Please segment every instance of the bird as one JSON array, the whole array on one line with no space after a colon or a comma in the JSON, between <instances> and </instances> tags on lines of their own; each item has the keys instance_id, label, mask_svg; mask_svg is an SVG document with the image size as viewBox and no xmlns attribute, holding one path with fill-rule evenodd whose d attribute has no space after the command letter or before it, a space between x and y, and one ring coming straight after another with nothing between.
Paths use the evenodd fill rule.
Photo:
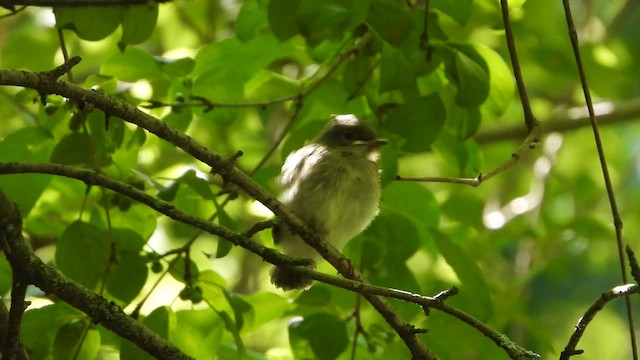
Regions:
<instances>
[{"instance_id":1,"label":"bird","mask_svg":"<svg viewBox=\"0 0 640 360\"><path fill-rule=\"evenodd\" d=\"M378 162L380 155L379 148L388 143L386 139L380 139L372 128L352 114L333 115L321 134L315 139L301 148L290 153L283 164L278 180L282 188L280 199L282 203L286 205L302 220L318 233L322 239L341 250L347 242L366 229L378 214L381 194L380 172ZM315 261L320 255L297 235L293 234L289 227L283 223L279 223L272 230L275 245L279 245L285 255L313 259L313 264L309 266L315 269ZM275 265L270 272L272 284L283 290L306 290L311 286L313 280Z\"/></svg>"}]
</instances>

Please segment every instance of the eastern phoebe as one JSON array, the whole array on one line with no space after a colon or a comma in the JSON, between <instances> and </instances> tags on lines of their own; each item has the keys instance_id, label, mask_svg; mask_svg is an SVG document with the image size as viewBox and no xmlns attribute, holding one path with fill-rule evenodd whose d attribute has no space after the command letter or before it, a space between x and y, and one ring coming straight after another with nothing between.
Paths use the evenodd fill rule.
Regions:
<instances>
[{"instance_id":1,"label":"eastern phoebe","mask_svg":"<svg viewBox=\"0 0 640 360\"><path fill-rule=\"evenodd\" d=\"M321 135L312 142L290 154L282 167L279 179L283 189L281 201L292 209L294 213L309 225L326 241L341 250L347 242L365 229L378 213L381 190L377 162L379 158L378 148L388 141L378 138L375 131L360 121L354 114L333 116ZM273 228L274 242L279 245L284 253L291 256L315 259L319 257L318 253L298 236L292 234L287 225L282 223ZM284 290L309 288L313 280L275 266L271 271L271 283Z\"/></svg>"}]
</instances>

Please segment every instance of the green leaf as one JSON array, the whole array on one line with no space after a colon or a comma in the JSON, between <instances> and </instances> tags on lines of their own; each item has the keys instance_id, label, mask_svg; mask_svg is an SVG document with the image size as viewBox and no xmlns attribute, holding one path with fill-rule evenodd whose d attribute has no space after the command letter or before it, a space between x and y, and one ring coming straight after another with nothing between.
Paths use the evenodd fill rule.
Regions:
<instances>
[{"instance_id":1,"label":"green leaf","mask_svg":"<svg viewBox=\"0 0 640 360\"><path fill-rule=\"evenodd\" d=\"M151 312L142 322L144 325L164 339L170 339L176 327L176 317L170 307L158 307ZM154 360L155 358L149 355L131 342L123 339L120 348L120 360Z\"/></svg>"},{"instance_id":2,"label":"green leaf","mask_svg":"<svg viewBox=\"0 0 640 360\"><path fill-rule=\"evenodd\" d=\"M63 302L56 303L39 308L27 310L24 314L20 328L20 338L25 347L29 349L31 359L42 359L51 358L51 352L53 348L54 340L60 328L64 325L83 318L85 315Z\"/></svg>"},{"instance_id":3,"label":"green leaf","mask_svg":"<svg viewBox=\"0 0 640 360\"><path fill-rule=\"evenodd\" d=\"M256 74L260 70L265 68L275 60L279 58L291 56L295 49L291 43L279 43L275 37L264 34L260 34L249 42L243 43L236 39L232 38L213 43L202 48L198 53L195 60L196 64L193 74L197 76L210 72L234 72L243 83ZM240 63L244 65L240 69L237 65ZM194 82L194 90L196 85Z\"/></svg>"},{"instance_id":4,"label":"green leaf","mask_svg":"<svg viewBox=\"0 0 640 360\"><path fill-rule=\"evenodd\" d=\"M415 87L416 81L416 75L414 66L406 60L404 53L400 50L391 46L386 42L383 47L380 65L380 94L391 90L402 89L408 87Z\"/></svg>"},{"instance_id":5,"label":"green leaf","mask_svg":"<svg viewBox=\"0 0 640 360\"><path fill-rule=\"evenodd\" d=\"M206 200L213 200L214 196L210 188L210 185L207 180L198 177L195 170L191 169L186 171L179 179L179 181L185 184L199 195Z\"/></svg>"},{"instance_id":6,"label":"green leaf","mask_svg":"<svg viewBox=\"0 0 640 360\"><path fill-rule=\"evenodd\" d=\"M162 306L155 309L143 320L143 324L160 336L165 339L170 339L170 335L174 330L176 325L175 322L176 320L175 315L170 307Z\"/></svg>"},{"instance_id":7,"label":"green leaf","mask_svg":"<svg viewBox=\"0 0 640 360\"><path fill-rule=\"evenodd\" d=\"M410 35L415 30L413 21L407 21L407 9L392 1L371 1L369 10L367 16L366 21L370 28L376 32L380 39L388 42L394 45L402 44Z\"/></svg>"},{"instance_id":8,"label":"green leaf","mask_svg":"<svg viewBox=\"0 0 640 360\"><path fill-rule=\"evenodd\" d=\"M254 310L255 317L253 323L247 323L245 327L245 331L250 331L274 320L282 318L285 314L292 306L288 300L288 299L271 291L262 291L246 296L245 299L250 303Z\"/></svg>"},{"instance_id":9,"label":"green leaf","mask_svg":"<svg viewBox=\"0 0 640 360\"><path fill-rule=\"evenodd\" d=\"M440 213L439 206L434 196L426 187L421 184L413 182L393 182L383 188L382 202L382 206L391 209L396 212L400 213L419 224L431 227L437 227L439 223Z\"/></svg>"},{"instance_id":10,"label":"green leaf","mask_svg":"<svg viewBox=\"0 0 640 360\"><path fill-rule=\"evenodd\" d=\"M474 9L473 0L436 0L432 3L433 8L439 10L448 15L461 25L467 24L471 17L473 13Z\"/></svg>"},{"instance_id":11,"label":"green leaf","mask_svg":"<svg viewBox=\"0 0 640 360\"><path fill-rule=\"evenodd\" d=\"M180 185L180 181L171 181L168 185L163 188L159 191L158 192L157 197L162 200L167 201L169 202L175 200Z\"/></svg>"},{"instance_id":12,"label":"green leaf","mask_svg":"<svg viewBox=\"0 0 640 360\"><path fill-rule=\"evenodd\" d=\"M186 280L185 275L186 275L185 270L186 263L184 257L180 257L172 267L169 272L172 277L180 282L185 283L193 283L198 279L199 275L199 270L197 266L193 261L189 261L189 266L190 278Z\"/></svg>"},{"instance_id":13,"label":"green leaf","mask_svg":"<svg viewBox=\"0 0 640 360\"><path fill-rule=\"evenodd\" d=\"M458 244L450 240L448 236L436 230L431 230L433 238L440 252L447 262L453 269L460 280L462 284L462 292L466 292L466 295L471 297L479 304L484 313L479 316L485 319L491 315L493 311L493 305L487 284L481 270L473 259L469 256L464 248Z\"/></svg>"},{"instance_id":14,"label":"green leaf","mask_svg":"<svg viewBox=\"0 0 640 360\"><path fill-rule=\"evenodd\" d=\"M295 303L301 305L317 307L323 306L327 305L331 303L331 294L327 288L319 286L314 286L309 289L303 292L296 298Z\"/></svg>"},{"instance_id":15,"label":"green leaf","mask_svg":"<svg viewBox=\"0 0 640 360\"><path fill-rule=\"evenodd\" d=\"M260 31L268 27L267 10L262 6L258 0L246 0L243 4L237 16L234 26L235 34L241 42L245 42L249 41Z\"/></svg>"},{"instance_id":16,"label":"green leaf","mask_svg":"<svg viewBox=\"0 0 640 360\"><path fill-rule=\"evenodd\" d=\"M446 162L446 164L452 167L458 172L458 176L465 177L471 177L475 176L479 173L481 164L479 156L480 152L473 140L462 140L446 131L443 131L433 146L435 152L439 154Z\"/></svg>"},{"instance_id":17,"label":"green leaf","mask_svg":"<svg viewBox=\"0 0 640 360\"><path fill-rule=\"evenodd\" d=\"M184 77L190 74L194 70L195 66L195 60L189 57L185 57L177 59L172 59L162 58L156 57L155 59L160 68L162 72L174 79L179 79Z\"/></svg>"},{"instance_id":18,"label":"green leaf","mask_svg":"<svg viewBox=\"0 0 640 360\"><path fill-rule=\"evenodd\" d=\"M135 252L127 251L120 252L117 265L110 275L107 289L109 293L126 304L130 303L141 291L147 279L148 271L145 258Z\"/></svg>"},{"instance_id":19,"label":"green leaf","mask_svg":"<svg viewBox=\"0 0 640 360\"><path fill-rule=\"evenodd\" d=\"M330 360L335 359L347 349L349 340L345 322L343 320L332 314L320 312L296 321L292 321L289 325L289 339L291 347L295 357L301 359L309 359Z\"/></svg>"},{"instance_id":20,"label":"green leaf","mask_svg":"<svg viewBox=\"0 0 640 360\"><path fill-rule=\"evenodd\" d=\"M123 120L116 118L113 119L105 117L104 113L97 111L92 111L87 118L87 123L89 127L91 142L89 155L93 157L90 163L93 166L107 166L111 164L111 156L122 143L125 129Z\"/></svg>"},{"instance_id":21,"label":"green leaf","mask_svg":"<svg viewBox=\"0 0 640 360\"><path fill-rule=\"evenodd\" d=\"M213 357L212 355L216 353L221 342L225 327L223 322L217 314L209 309L204 310L198 310L178 311L176 314L176 327L171 335L171 339L174 344L187 354L197 359L208 359Z\"/></svg>"},{"instance_id":22,"label":"green leaf","mask_svg":"<svg viewBox=\"0 0 640 360\"><path fill-rule=\"evenodd\" d=\"M86 136L80 133L72 133L62 138L56 145L51 156L51 162L67 165L71 165L90 164L91 162L89 142Z\"/></svg>"},{"instance_id":23,"label":"green leaf","mask_svg":"<svg viewBox=\"0 0 640 360\"><path fill-rule=\"evenodd\" d=\"M48 71L60 64L54 64L55 55L59 48L59 42L55 31L43 27L38 29L34 29L35 23L35 19L31 18L13 24L10 31L4 33L3 43L0 49L0 63L3 69L20 69L34 71Z\"/></svg>"},{"instance_id":24,"label":"green leaf","mask_svg":"<svg viewBox=\"0 0 640 360\"><path fill-rule=\"evenodd\" d=\"M112 211L110 214L112 222L113 223L135 232L146 241L153 233L156 230L158 214L155 210L143 205L134 203L130 208L125 211Z\"/></svg>"},{"instance_id":25,"label":"green leaf","mask_svg":"<svg viewBox=\"0 0 640 360\"><path fill-rule=\"evenodd\" d=\"M234 228L234 221L224 208L218 204L218 202L214 200L214 202L218 216L218 224L228 228ZM226 239L218 237L218 242L215 255L215 258L220 258L224 257L229 254L229 253L233 247L233 243Z\"/></svg>"},{"instance_id":26,"label":"green leaf","mask_svg":"<svg viewBox=\"0 0 640 360\"><path fill-rule=\"evenodd\" d=\"M502 115L509 107L512 103L514 98L515 92L514 76L509 66L502 57L494 50L483 45L475 44L474 48L485 61L488 67L490 75L489 86L490 86L488 99L482 104L481 109L487 113L487 117L496 118Z\"/></svg>"},{"instance_id":27,"label":"green leaf","mask_svg":"<svg viewBox=\"0 0 640 360\"><path fill-rule=\"evenodd\" d=\"M254 102L269 101L273 99L284 98L284 97L299 93L301 90L300 84L296 81L290 78L269 70L264 70L257 73L247 84L245 88L246 89L247 99Z\"/></svg>"},{"instance_id":28,"label":"green leaf","mask_svg":"<svg viewBox=\"0 0 640 360\"><path fill-rule=\"evenodd\" d=\"M93 289L96 285L99 278L106 270L110 255L110 248L107 234L91 224L80 221L76 221L67 227L59 239L56 250L55 259L58 267L62 273L89 289Z\"/></svg>"},{"instance_id":29,"label":"green leaf","mask_svg":"<svg viewBox=\"0 0 640 360\"><path fill-rule=\"evenodd\" d=\"M66 7L54 8L54 13L56 17L56 27L63 29L71 29L82 39L92 41L100 40L111 34L119 26L125 10L121 7L84 7L80 8Z\"/></svg>"},{"instance_id":30,"label":"green leaf","mask_svg":"<svg viewBox=\"0 0 640 360\"><path fill-rule=\"evenodd\" d=\"M484 230L483 217L484 199L476 192L463 189L451 193L449 197L442 205L442 211L444 216L452 220L468 226L471 226L480 231Z\"/></svg>"},{"instance_id":31,"label":"green leaf","mask_svg":"<svg viewBox=\"0 0 640 360\"><path fill-rule=\"evenodd\" d=\"M239 295L226 290L223 292L227 301L230 305L233 310L235 322L238 331L242 330L245 323L245 318L253 319L254 310L250 303L245 300Z\"/></svg>"},{"instance_id":32,"label":"green leaf","mask_svg":"<svg viewBox=\"0 0 640 360\"><path fill-rule=\"evenodd\" d=\"M182 109L179 111L171 111L164 117L162 119L165 123L177 130L183 132L185 132L191 123L193 119L193 113L191 109Z\"/></svg>"},{"instance_id":33,"label":"green leaf","mask_svg":"<svg viewBox=\"0 0 640 360\"><path fill-rule=\"evenodd\" d=\"M381 213L373 222L363 235L364 241L364 245L363 261L367 267L380 275L393 277L394 266L403 263L417 252L420 247L421 234L418 230L418 225L402 214L391 209L383 208ZM403 246L397 246L396 241L401 241Z\"/></svg>"},{"instance_id":34,"label":"green leaf","mask_svg":"<svg viewBox=\"0 0 640 360\"><path fill-rule=\"evenodd\" d=\"M365 54L361 55L349 60L344 67L342 78L343 90L351 96L355 94L360 94L364 96L375 94L376 96L379 90L377 83L369 81L372 72L377 66L375 59L370 56L364 56ZM316 47L320 48L321 46Z\"/></svg>"},{"instance_id":35,"label":"green leaf","mask_svg":"<svg viewBox=\"0 0 640 360\"><path fill-rule=\"evenodd\" d=\"M395 148L391 146L383 146L380 151L381 154L379 162L379 166L382 172L380 176L381 178L381 183L383 187L395 181L395 178L398 174L398 154Z\"/></svg>"},{"instance_id":36,"label":"green leaf","mask_svg":"<svg viewBox=\"0 0 640 360\"><path fill-rule=\"evenodd\" d=\"M4 294L8 293L11 289L13 276L12 269L6 258L7 257L0 257L0 293Z\"/></svg>"},{"instance_id":37,"label":"green leaf","mask_svg":"<svg viewBox=\"0 0 640 360\"><path fill-rule=\"evenodd\" d=\"M94 360L96 357L101 344L100 334L96 329L92 328L86 329L89 324L84 321L73 321L62 326L58 331L54 340L53 355L53 360L66 360L70 359L85 360ZM76 353L78 346L81 349Z\"/></svg>"},{"instance_id":38,"label":"green leaf","mask_svg":"<svg viewBox=\"0 0 640 360\"><path fill-rule=\"evenodd\" d=\"M103 75L97 74L90 74L84 82L84 86L106 94L113 94L116 89L117 85L117 81L114 77L110 76Z\"/></svg>"},{"instance_id":39,"label":"green leaf","mask_svg":"<svg viewBox=\"0 0 640 360\"><path fill-rule=\"evenodd\" d=\"M146 242L142 235L132 229L126 228L113 228L112 233L118 248L121 251L125 250L126 251L137 252L141 251Z\"/></svg>"},{"instance_id":40,"label":"green leaf","mask_svg":"<svg viewBox=\"0 0 640 360\"><path fill-rule=\"evenodd\" d=\"M148 53L139 49L128 47L124 52L115 54L108 58L102 65L100 69L101 74L112 76L122 81L133 82L142 79L154 79L162 77L162 73L159 65L153 57Z\"/></svg>"},{"instance_id":41,"label":"green leaf","mask_svg":"<svg viewBox=\"0 0 640 360\"><path fill-rule=\"evenodd\" d=\"M45 127L26 127L10 134L0 141L0 162L7 162L23 161L27 162L45 162L49 159L54 143L51 133ZM51 176L47 176L40 174L17 174L13 175L6 175L0 176L0 187L5 193L10 195L12 200L17 204L23 216L27 216L51 181Z\"/></svg>"},{"instance_id":42,"label":"green leaf","mask_svg":"<svg viewBox=\"0 0 640 360\"><path fill-rule=\"evenodd\" d=\"M477 107L463 108L454 105L449 107L448 108L448 117L446 127L455 135L457 139L465 140L476 134L480 126L481 116L479 109Z\"/></svg>"},{"instance_id":43,"label":"green leaf","mask_svg":"<svg viewBox=\"0 0 640 360\"><path fill-rule=\"evenodd\" d=\"M123 30L121 39L121 43L128 44L138 44L147 40L155 28L158 15L158 7L157 3L152 2L141 6L132 6L127 8L122 19L122 26Z\"/></svg>"},{"instance_id":44,"label":"green leaf","mask_svg":"<svg viewBox=\"0 0 640 360\"><path fill-rule=\"evenodd\" d=\"M295 14L297 28L311 46L315 46L324 40L335 41L342 39L346 32L358 24L363 22L368 10L369 4L368 0L353 1L343 0L327 0L323 1L309 0L302 0L299 5Z\"/></svg>"},{"instance_id":45,"label":"green leaf","mask_svg":"<svg viewBox=\"0 0 640 360\"><path fill-rule=\"evenodd\" d=\"M285 159L292 152L304 146L305 142L314 138L320 134L322 130L327 124L327 120L322 120L318 121L311 121L297 128L294 128L284 142L281 152L282 159Z\"/></svg>"},{"instance_id":46,"label":"green leaf","mask_svg":"<svg viewBox=\"0 0 640 360\"><path fill-rule=\"evenodd\" d=\"M281 41L285 41L298 34L299 31L295 20L295 16L291 15L296 13L302 0L270 0L268 8L268 17L269 25L274 35Z\"/></svg>"},{"instance_id":47,"label":"green leaf","mask_svg":"<svg viewBox=\"0 0 640 360\"><path fill-rule=\"evenodd\" d=\"M429 95L412 99L392 110L384 121L383 126L387 130L402 136L406 142L401 146L401 150L412 152L420 152L429 150L431 145L438 136L444 125L446 117L446 110L439 96L437 95Z\"/></svg>"},{"instance_id":48,"label":"green leaf","mask_svg":"<svg viewBox=\"0 0 640 360\"><path fill-rule=\"evenodd\" d=\"M446 68L447 74L453 83L456 84L458 90L455 97L455 103L462 107L473 107L481 105L487 98L489 94L489 85L490 77L488 67L484 59L474 47L465 44L449 43L446 49L449 51L446 63Z\"/></svg>"}]
</instances>

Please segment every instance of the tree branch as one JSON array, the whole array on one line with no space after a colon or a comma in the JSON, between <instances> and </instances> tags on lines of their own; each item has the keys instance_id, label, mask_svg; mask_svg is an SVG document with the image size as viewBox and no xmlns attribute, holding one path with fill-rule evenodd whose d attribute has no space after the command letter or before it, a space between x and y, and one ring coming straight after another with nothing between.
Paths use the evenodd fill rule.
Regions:
<instances>
[{"instance_id":1,"label":"tree branch","mask_svg":"<svg viewBox=\"0 0 640 360\"><path fill-rule=\"evenodd\" d=\"M55 7L104 7L123 6L121 7L130 6L144 6L149 4L150 0L0 0L0 6L11 10L17 6ZM169 2L172 0L152 0L152 2L161 3Z\"/></svg>"},{"instance_id":2,"label":"tree branch","mask_svg":"<svg viewBox=\"0 0 640 360\"><path fill-rule=\"evenodd\" d=\"M628 278L624 253L624 242L622 233L623 223L619 213L616 200L600 135L597 121L593 105L586 75L581 58L577 33L575 29L569 0L563 0L563 3L569 35L585 101L588 111L597 151L606 190L610 205L615 231L621 276L623 283L628 283ZM634 360L638 360L638 351L631 299L627 296L625 301L629 333L633 357Z\"/></svg>"},{"instance_id":3,"label":"tree branch","mask_svg":"<svg viewBox=\"0 0 640 360\"><path fill-rule=\"evenodd\" d=\"M444 299L457 291L448 291L434 297L428 297L400 290L381 287L318 272L302 266L306 259L300 260L286 256L272 249L251 241L251 237L258 232L273 226L273 220L256 223L243 233L236 233L226 228L185 213L166 202L155 198L136 188L93 171L54 164L24 163L0 163L0 174L37 173L58 175L80 180L89 185L96 185L104 187L142 203L175 220L195 227L228 240L260 256L265 260L275 265L286 267L290 270L321 282L365 295L389 297L417 304L426 309L433 308L449 314L477 329L510 354L531 355L524 358L536 358L534 354L516 345L502 334L493 330L475 318L453 307L444 304ZM420 331L412 327L414 333ZM513 357L514 359L523 357Z\"/></svg>"},{"instance_id":4,"label":"tree branch","mask_svg":"<svg viewBox=\"0 0 640 360\"><path fill-rule=\"evenodd\" d=\"M45 292L55 295L66 302L87 314L95 323L99 323L125 339L131 341L144 350L159 359L170 359L192 360L192 358L186 355L166 340L125 314L120 307L66 278L55 269L45 264L28 249L21 234L22 220L16 205L9 200L1 190L0 192L0 239L6 257L12 268L14 275L18 274L22 281L33 284Z\"/></svg>"},{"instance_id":5,"label":"tree branch","mask_svg":"<svg viewBox=\"0 0 640 360\"><path fill-rule=\"evenodd\" d=\"M118 117L126 121L139 126L185 151L187 153L211 167L213 172L221 176L226 182L235 184L268 208L277 216L285 221L289 227L315 249L344 276L359 281L363 281L362 275L351 266L351 262L332 246L323 241L314 231L290 210L243 172L223 159L220 155L212 153L203 146L186 135L118 98L86 89L64 81L44 81L42 77L30 72L11 70L0 70L0 85L12 85L35 89L42 94L56 94L81 102L91 103L106 114ZM367 294L367 299L401 337L416 359L435 359L434 355L417 338L412 326L401 319L386 300Z\"/></svg>"},{"instance_id":6,"label":"tree branch","mask_svg":"<svg viewBox=\"0 0 640 360\"><path fill-rule=\"evenodd\" d=\"M582 354L584 350L576 350L577 345L589 324L594 318L599 311L603 309L606 304L612 300L623 296L628 298L628 295L639 293L640 289L637 284L629 284L618 286L602 294L598 300L593 304L589 308L580 319L567 345L560 355L560 360L568 360L571 356Z\"/></svg>"},{"instance_id":7,"label":"tree branch","mask_svg":"<svg viewBox=\"0 0 640 360\"><path fill-rule=\"evenodd\" d=\"M640 117L640 99L635 99L625 102L617 103L605 102L594 104L594 112L598 119L599 126L609 125L638 120ZM588 112L582 107L574 107L560 113L556 113L547 118L541 124L541 133L545 134L553 132L565 132L577 129L591 125ZM526 129L519 125L506 127L490 129L481 132L474 136L474 140L480 144L484 144L502 141L520 139L528 134Z\"/></svg>"},{"instance_id":8,"label":"tree branch","mask_svg":"<svg viewBox=\"0 0 640 360\"><path fill-rule=\"evenodd\" d=\"M539 127L532 128L532 132L528 135L522 143L517 151L511 155L510 159L488 172L483 174L479 174L476 178L455 178L433 177L410 177L396 176L394 180L401 181L430 182L436 182L462 184L476 187L480 185L484 182L505 171L516 165L524 153L536 147L540 139Z\"/></svg>"},{"instance_id":9,"label":"tree branch","mask_svg":"<svg viewBox=\"0 0 640 360\"><path fill-rule=\"evenodd\" d=\"M244 234L239 234L225 227L181 211L169 203L154 197L135 187L116 180L92 170L77 168L58 164L38 163L0 163L0 174L41 173L62 176L79 180L90 186L95 185L106 188L135 200L177 221L190 225L227 240L256 254L272 264L293 266L309 264L307 259L297 259L285 256L273 249L259 244L250 239L253 234L266 226L270 225L270 222L256 224Z\"/></svg>"}]
</instances>

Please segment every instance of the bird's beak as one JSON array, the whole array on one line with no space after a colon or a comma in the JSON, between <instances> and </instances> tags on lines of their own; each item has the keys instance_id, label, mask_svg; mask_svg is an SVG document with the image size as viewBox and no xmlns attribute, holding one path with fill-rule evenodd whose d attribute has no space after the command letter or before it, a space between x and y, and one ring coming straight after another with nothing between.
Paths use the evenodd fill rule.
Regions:
<instances>
[{"instance_id":1,"label":"bird's beak","mask_svg":"<svg viewBox=\"0 0 640 360\"><path fill-rule=\"evenodd\" d=\"M359 140L353 141L351 145L357 146L358 145L363 145L371 148L375 148L388 144L388 141L385 139L375 138L377 139L367 140Z\"/></svg>"},{"instance_id":2,"label":"bird's beak","mask_svg":"<svg viewBox=\"0 0 640 360\"><path fill-rule=\"evenodd\" d=\"M382 139L379 138L375 139L367 141L363 141L362 143L367 145L371 148L375 148L388 144L388 142L386 139Z\"/></svg>"}]
</instances>

